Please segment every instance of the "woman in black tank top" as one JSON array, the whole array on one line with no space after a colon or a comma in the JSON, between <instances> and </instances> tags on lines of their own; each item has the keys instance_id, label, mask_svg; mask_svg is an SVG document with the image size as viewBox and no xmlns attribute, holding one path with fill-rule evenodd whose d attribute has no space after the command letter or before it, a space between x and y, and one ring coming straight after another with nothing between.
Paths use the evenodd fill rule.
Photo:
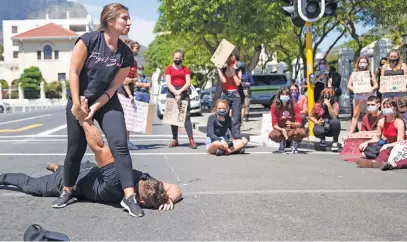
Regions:
<instances>
[{"instance_id":1,"label":"woman in black tank top","mask_svg":"<svg viewBox=\"0 0 407 242\"><path fill-rule=\"evenodd\" d=\"M401 62L400 59L400 54L399 50L394 49L390 51L389 56L388 55L389 64L383 66L382 70L381 71L381 76L390 76L403 75L407 75L407 68L406 64ZM400 99L402 97L407 96L407 92L388 92L386 93L382 93L382 99L389 98L396 100Z\"/></svg>"}]
</instances>

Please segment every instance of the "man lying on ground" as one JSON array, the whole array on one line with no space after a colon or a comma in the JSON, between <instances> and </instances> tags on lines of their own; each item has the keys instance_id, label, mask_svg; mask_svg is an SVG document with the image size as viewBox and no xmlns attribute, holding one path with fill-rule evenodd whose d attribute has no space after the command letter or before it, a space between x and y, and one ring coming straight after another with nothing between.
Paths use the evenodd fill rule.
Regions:
<instances>
[{"instance_id":1,"label":"man lying on ground","mask_svg":"<svg viewBox=\"0 0 407 242\"><path fill-rule=\"evenodd\" d=\"M114 167L114 158L109 148L104 144L103 139L97 127L90 121L84 121L82 125L84 129L88 144L95 154L96 164L89 162L82 163L79 176L73 189L73 194L75 198L93 202L108 203L120 203L124 195L119 178ZM177 185L173 184L164 183L153 178L148 174L133 170L133 176L136 184L135 189L138 196L137 200L142 207L151 208L162 210L168 210L173 209L173 203L177 202L181 197L181 192ZM60 197L63 186L63 167L53 163L48 163L47 169L53 171L53 174L43 176L38 178L34 178L22 173L8 173L0 174L0 185L11 185L20 188L22 192L35 196L52 197ZM122 204L130 213L131 210Z\"/></svg>"}]
</instances>

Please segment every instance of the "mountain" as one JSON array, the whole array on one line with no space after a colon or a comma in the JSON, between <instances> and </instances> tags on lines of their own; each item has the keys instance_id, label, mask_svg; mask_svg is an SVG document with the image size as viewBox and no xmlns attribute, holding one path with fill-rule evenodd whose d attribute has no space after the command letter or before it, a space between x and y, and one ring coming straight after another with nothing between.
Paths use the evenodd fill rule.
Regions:
<instances>
[{"instance_id":1,"label":"mountain","mask_svg":"<svg viewBox=\"0 0 407 242\"><path fill-rule=\"evenodd\" d=\"M66 18L66 12L69 11L71 18L80 17L87 17L87 12L84 6L79 3L75 2L69 2L66 0L1 0L0 9L0 44L3 40L2 29L2 20L13 20L36 19L40 19L45 18L47 12L50 19L61 18Z\"/></svg>"}]
</instances>

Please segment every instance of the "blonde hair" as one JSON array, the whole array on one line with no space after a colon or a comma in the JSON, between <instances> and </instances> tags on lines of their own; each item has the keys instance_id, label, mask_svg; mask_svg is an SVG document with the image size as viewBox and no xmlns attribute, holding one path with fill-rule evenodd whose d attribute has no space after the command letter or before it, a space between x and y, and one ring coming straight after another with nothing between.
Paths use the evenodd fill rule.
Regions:
<instances>
[{"instance_id":1,"label":"blonde hair","mask_svg":"<svg viewBox=\"0 0 407 242\"><path fill-rule=\"evenodd\" d=\"M392 53L396 53L399 57L399 58L401 57L400 50L396 49L392 49L389 53L388 56L388 60L386 64L386 68L385 69L390 65L390 54ZM401 69L403 63L401 59L400 59L398 64L399 65L395 66L394 70L396 70L396 71L400 69Z\"/></svg>"},{"instance_id":2,"label":"blonde hair","mask_svg":"<svg viewBox=\"0 0 407 242\"><path fill-rule=\"evenodd\" d=\"M360 61L363 59L365 59L366 60L368 65L366 70L370 70L370 63L369 58L365 56L360 56L362 57L359 57L355 64L354 69L354 71L360 71L359 66Z\"/></svg>"},{"instance_id":3,"label":"blonde hair","mask_svg":"<svg viewBox=\"0 0 407 242\"><path fill-rule=\"evenodd\" d=\"M105 6L104 7L101 13L100 18L100 23L97 30L100 31L104 31L108 28L108 24L109 22L117 19L120 15L123 10L128 12L128 8L123 5L119 3L112 3Z\"/></svg>"}]
</instances>

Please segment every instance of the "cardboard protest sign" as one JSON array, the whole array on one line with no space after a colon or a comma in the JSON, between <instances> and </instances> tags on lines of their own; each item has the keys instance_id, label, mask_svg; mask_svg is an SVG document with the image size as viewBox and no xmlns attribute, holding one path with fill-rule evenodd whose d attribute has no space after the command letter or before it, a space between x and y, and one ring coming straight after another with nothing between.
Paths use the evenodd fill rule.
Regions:
<instances>
[{"instance_id":1,"label":"cardboard protest sign","mask_svg":"<svg viewBox=\"0 0 407 242\"><path fill-rule=\"evenodd\" d=\"M352 77L354 93L368 93L372 88L371 82L370 71L360 71L358 72L354 72L352 73Z\"/></svg>"},{"instance_id":2,"label":"cardboard protest sign","mask_svg":"<svg viewBox=\"0 0 407 242\"><path fill-rule=\"evenodd\" d=\"M376 131L362 131L348 135L344 141L344 145L340 153L341 155L346 156L351 156L358 157L361 155L361 151L359 149L360 144L369 140L375 136L376 135Z\"/></svg>"},{"instance_id":3,"label":"cardboard protest sign","mask_svg":"<svg viewBox=\"0 0 407 242\"><path fill-rule=\"evenodd\" d=\"M279 147L279 143L273 142L275 141L270 140L269 135L270 133L273 129L272 122L272 118L270 113L264 113L262 117L262 132L261 134L263 145L266 147L278 148Z\"/></svg>"},{"instance_id":4,"label":"cardboard protest sign","mask_svg":"<svg viewBox=\"0 0 407 242\"><path fill-rule=\"evenodd\" d=\"M398 141L396 145L393 148L388 159L388 162L391 163L395 163L401 160L406 159L407 159L407 140L400 140L402 141Z\"/></svg>"},{"instance_id":5,"label":"cardboard protest sign","mask_svg":"<svg viewBox=\"0 0 407 242\"><path fill-rule=\"evenodd\" d=\"M394 76L381 76L380 79L380 90L378 90L382 93L395 92L406 92L407 90L407 77L403 75L396 75Z\"/></svg>"},{"instance_id":6,"label":"cardboard protest sign","mask_svg":"<svg viewBox=\"0 0 407 242\"><path fill-rule=\"evenodd\" d=\"M168 98L167 97L166 102L165 110L163 118L163 123L174 125L180 127L184 127L185 125L186 114L188 105L188 101L185 101L177 102L177 100L173 98Z\"/></svg>"},{"instance_id":7,"label":"cardboard protest sign","mask_svg":"<svg viewBox=\"0 0 407 242\"><path fill-rule=\"evenodd\" d=\"M224 38L219 45L217 49L211 58L211 60L215 65L218 68L222 68L225 63L234 49L235 49L235 46L226 40Z\"/></svg>"},{"instance_id":8,"label":"cardboard protest sign","mask_svg":"<svg viewBox=\"0 0 407 242\"><path fill-rule=\"evenodd\" d=\"M124 113L126 128L129 131L146 134L151 134L152 130L154 115L154 106L156 105L137 101L132 102L129 98L125 97L124 95L118 94Z\"/></svg>"}]
</instances>

